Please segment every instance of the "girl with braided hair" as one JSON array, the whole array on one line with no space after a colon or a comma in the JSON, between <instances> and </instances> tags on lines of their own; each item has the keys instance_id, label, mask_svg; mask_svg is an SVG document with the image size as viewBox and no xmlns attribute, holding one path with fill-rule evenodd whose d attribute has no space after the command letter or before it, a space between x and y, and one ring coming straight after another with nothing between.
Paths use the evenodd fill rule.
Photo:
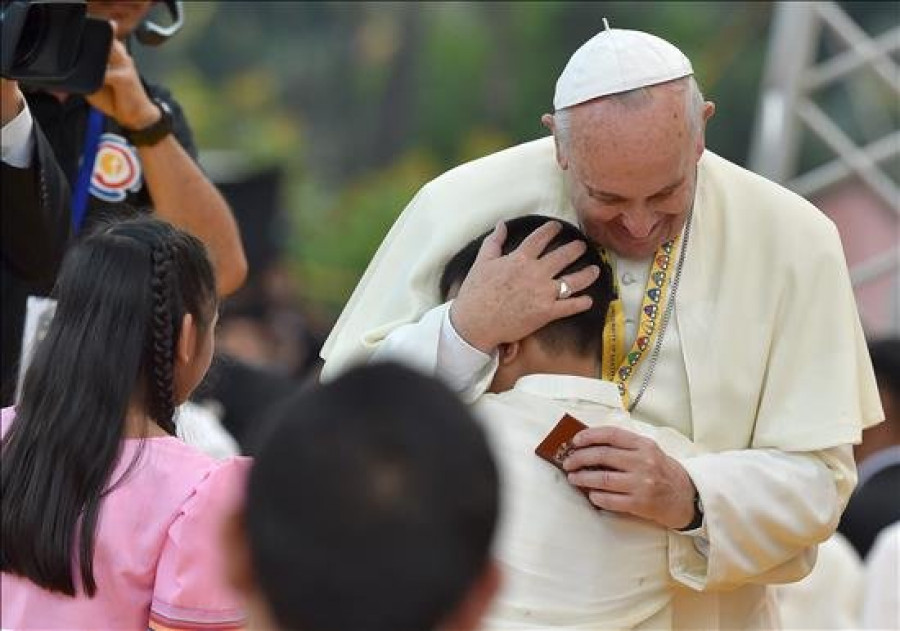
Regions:
<instances>
[{"instance_id":1,"label":"girl with braided hair","mask_svg":"<svg viewBox=\"0 0 900 631\"><path fill-rule=\"evenodd\" d=\"M146 628L236 628L243 624L242 608L223 580L218 531L223 516L235 506L249 462L239 457L219 463L175 438L174 407L186 399L209 369L217 310L215 277L201 242L159 220L140 218L110 225L77 243L66 256L54 291L59 303L51 324L26 373L20 403L2 412L0 569L2 573L0 620L3 628L27 629Z\"/></svg>"}]
</instances>

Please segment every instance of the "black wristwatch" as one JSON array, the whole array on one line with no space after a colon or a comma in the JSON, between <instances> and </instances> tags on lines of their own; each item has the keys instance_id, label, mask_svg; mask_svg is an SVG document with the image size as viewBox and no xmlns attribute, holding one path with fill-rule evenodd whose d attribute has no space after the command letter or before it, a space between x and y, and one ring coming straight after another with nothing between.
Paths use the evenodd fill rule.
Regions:
<instances>
[{"instance_id":1,"label":"black wristwatch","mask_svg":"<svg viewBox=\"0 0 900 631\"><path fill-rule=\"evenodd\" d=\"M693 500L694 514L692 521L686 526L680 529L682 532L694 530L701 527L703 523L704 513L703 505L698 492L695 491L695 495Z\"/></svg>"},{"instance_id":2,"label":"black wristwatch","mask_svg":"<svg viewBox=\"0 0 900 631\"><path fill-rule=\"evenodd\" d=\"M157 98L152 98L154 104L160 109L161 115L157 121L142 129L138 130L132 130L123 128L123 134L132 145L139 146L151 146L156 144L173 132L173 121L172 112L168 104L164 101Z\"/></svg>"}]
</instances>

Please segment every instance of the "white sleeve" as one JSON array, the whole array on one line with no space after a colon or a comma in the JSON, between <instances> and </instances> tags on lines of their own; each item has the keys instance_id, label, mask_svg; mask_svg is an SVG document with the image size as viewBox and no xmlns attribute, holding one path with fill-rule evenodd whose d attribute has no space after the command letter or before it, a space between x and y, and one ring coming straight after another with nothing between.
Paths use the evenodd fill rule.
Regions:
<instances>
[{"instance_id":1,"label":"white sleeve","mask_svg":"<svg viewBox=\"0 0 900 631\"><path fill-rule=\"evenodd\" d=\"M26 168L30 166L34 149L33 119L29 108L26 103L21 112L2 128L0 132L0 159L8 165L19 168Z\"/></svg>"},{"instance_id":2,"label":"white sleeve","mask_svg":"<svg viewBox=\"0 0 900 631\"><path fill-rule=\"evenodd\" d=\"M877 537L875 543L866 560L865 573L865 584L862 614L862 627L866 629L900 629L900 522L884 529Z\"/></svg>"},{"instance_id":3,"label":"white sleeve","mask_svg":"<svg viewBox=\"0 0 900 631\"><path fill-rule=\"evenodd\" d=\"M752 449L705 454L681 461L697 488L704 510L704 524L700 532L684 533L669 531L669 553L670 573L674 579L696 590L728 589L749 583L780 583L798 580L808 574L815 562L817 545L833 533L856 481L856 474L851 445L840 446L813 452L788 452L772 449ZM708 545L707 554L700 554L695 540L699 534Z\"/></svg>"},{"instance_id":4,"label":"white sleeve","mask_svg":"<svg viewBox=\"0 0 900 631\"><path fill-rule=\"evenodd\" d=\"M456 331L449 321L449 302L429 310L418 322L401 326L390 332L374 351L371 361L395 360L406 363L427 374L439 377L467 402L472 402L485 392L492 379L497 367L497 357L486 354L468 344Z\"/></svg>"}]
</instances>

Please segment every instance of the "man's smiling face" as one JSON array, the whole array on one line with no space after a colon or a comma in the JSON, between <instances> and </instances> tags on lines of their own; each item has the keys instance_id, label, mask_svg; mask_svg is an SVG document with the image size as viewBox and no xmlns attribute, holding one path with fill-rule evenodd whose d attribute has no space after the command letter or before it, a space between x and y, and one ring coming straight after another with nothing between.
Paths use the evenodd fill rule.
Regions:
<instances>
[{"instance_id":1,"label":"man's smiling face","mask_svg":"<svg viewBox=\"0 0 900 631\"><path fill-rule=\"evenodd\" d=\"M569 114L571 120L559 157L560 165L567 171L571 199L583 231L594 241L625 258L640 259L652 256L658 247L678 234L692 205L696 183L697 163L703 151L703 125L712 112L711 104L703 112L701 121L692 121L684 86L665 85L653 88L653 98L637 106L608 99L602 99L574 107Z\"/></svg>"}]
</instances>

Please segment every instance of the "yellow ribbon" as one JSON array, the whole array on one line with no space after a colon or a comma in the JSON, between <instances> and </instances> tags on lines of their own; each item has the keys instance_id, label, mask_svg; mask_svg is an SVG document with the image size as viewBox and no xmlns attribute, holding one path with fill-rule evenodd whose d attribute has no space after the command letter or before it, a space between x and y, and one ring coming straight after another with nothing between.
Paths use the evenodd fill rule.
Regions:
<instances>
[{"instance_id":1,"label":"yellow ribbon","mask_svg":"<svg viewBox=\"0 0 900 631\"><path fill-rule=\"evenodd\" d=\"M643 292L637 335L630 349L625 353L625 316L617 279L614 274L613 281L617 298L610 303L603 333L603 348L601 362L601 377L605 380L613 382L618 386L624 407L628 408L631 398L629 384L640 363L648 354L648 350L655 346L661 329L660 320L669 296L672 274L676 264L676 248L680 236L675 238L661 245L654 255L648 280ZM601 250L601 256L609 262L607 253Z\"/></svg>"}]
</instances>

